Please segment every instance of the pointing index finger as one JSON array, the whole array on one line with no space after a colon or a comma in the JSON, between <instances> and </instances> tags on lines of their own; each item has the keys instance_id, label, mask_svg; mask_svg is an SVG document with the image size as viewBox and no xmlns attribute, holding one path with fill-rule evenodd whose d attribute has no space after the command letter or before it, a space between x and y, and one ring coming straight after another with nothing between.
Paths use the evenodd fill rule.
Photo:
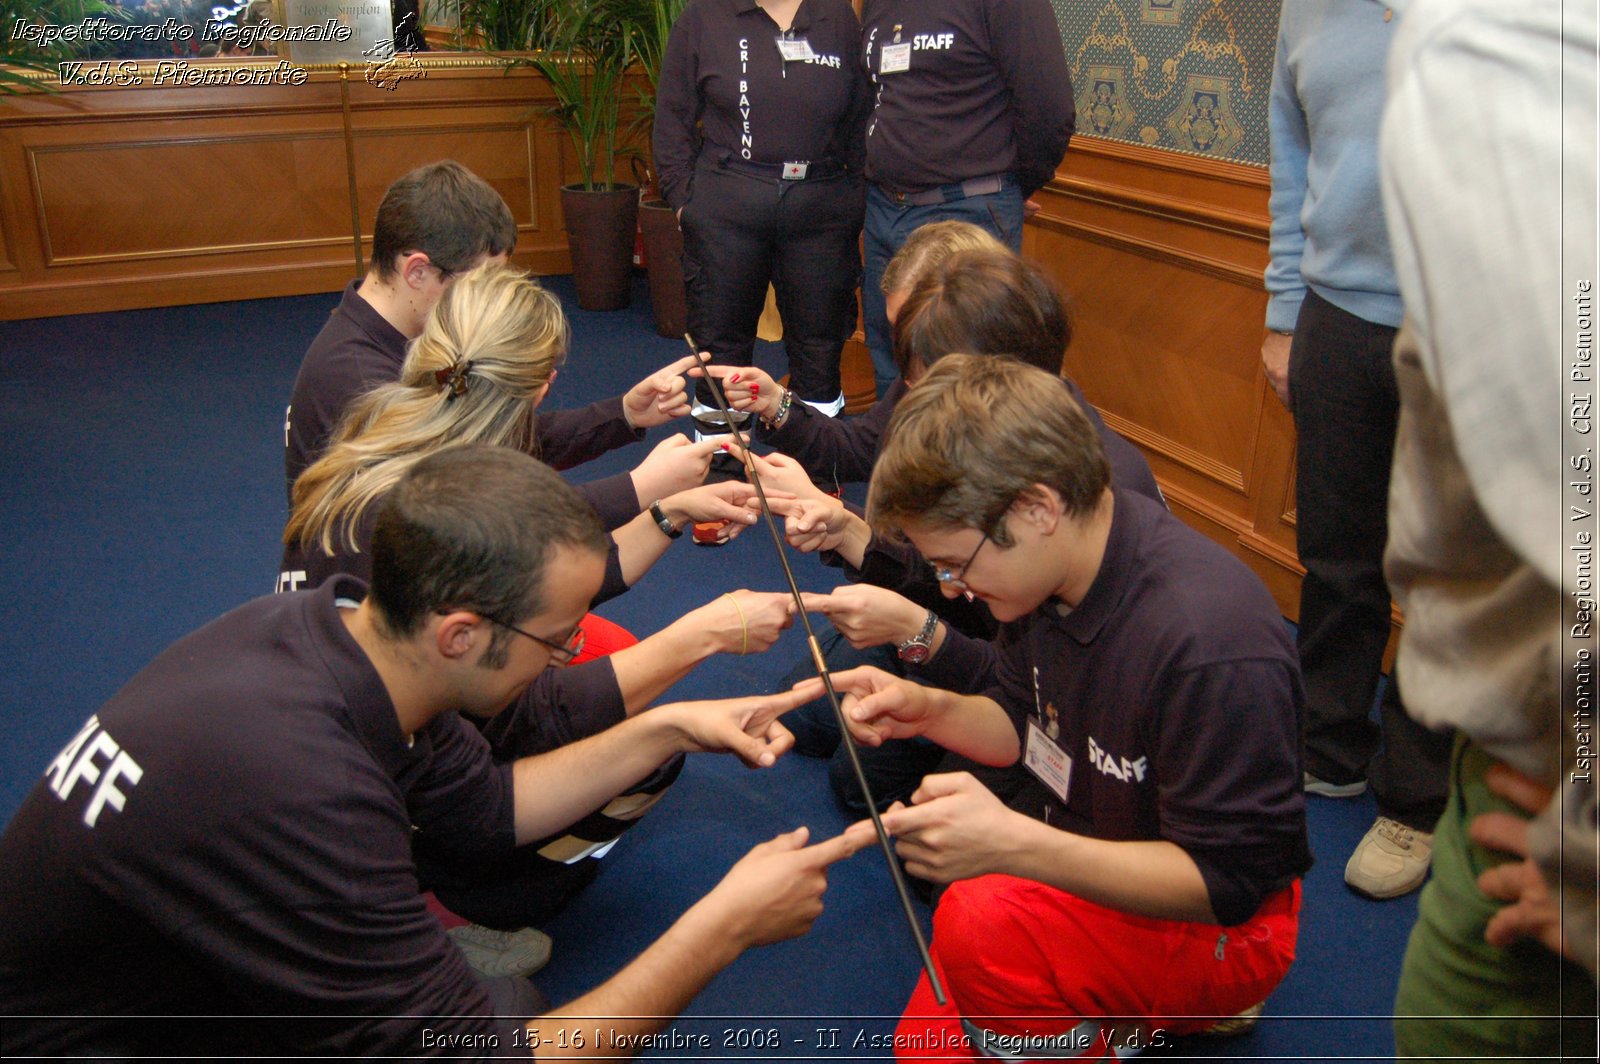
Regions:
<instances>
[{"instance_id":1,"label":"pointing index finger","mask_svg":"<svg viewBox=\"0 0 1600 1064\"><path fill-rule=\"evenodd\" d=\"M658 372L657 376L679 376L694 367L703 365L704 361L699 357L698 352L681 357Z\"/></svg>"}]
</instances>

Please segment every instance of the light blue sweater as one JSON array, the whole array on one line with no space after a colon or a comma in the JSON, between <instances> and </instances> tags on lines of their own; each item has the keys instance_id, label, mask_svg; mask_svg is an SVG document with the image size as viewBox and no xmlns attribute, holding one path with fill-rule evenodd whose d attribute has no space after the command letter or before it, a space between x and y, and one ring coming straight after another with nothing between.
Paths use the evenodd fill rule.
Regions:
<instances>
[{"instance_id":1,"label":"light blue sweater","mask_svg":"<svg viewBox=\"0 0 1600 1064\"><path fill-rule=\"evenodd\" d=\"M1386 97L1385 62L1404 4L1359 0L1283 0L1270 101L1271 165L1271 260L1264 277L1269 297L1266 328L1292 332L1307 286L1339 308L1370 322L1398 328L1403 315L1378 184L1378 132Z\"/></svg>"}]
</instances>

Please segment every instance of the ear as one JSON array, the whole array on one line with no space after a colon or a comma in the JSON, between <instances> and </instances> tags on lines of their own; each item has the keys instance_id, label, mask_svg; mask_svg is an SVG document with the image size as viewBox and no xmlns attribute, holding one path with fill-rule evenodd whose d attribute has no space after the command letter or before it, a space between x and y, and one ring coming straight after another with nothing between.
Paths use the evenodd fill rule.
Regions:
<instances>
[{"instance_id":1,"label":"ear","mask_svg":"<svg viewBox=\"0 0 1600 1064\"><path fill-rule=\"evenodd\" d=\"M1047 536L1054 532L1064 517L1065 511L1061 498L1055 489L1043 484L1036 483L1023 490L1013 502L1007 513L1008 521L1035 529L1040 535Z\"/></svg>"},{"instance_id":2,"label":"ear","mask_svg":"<svg viewBox=\"0 0 1600 1064\"><path fill-rule=\"evenodd\" d=\"M437 275L429 257L425 252L413 251L399 256L398 265L398 273L407 285L413 288L421 288Z\"/></svg>"},{"instance_id":3,"label":"ear","mask_svg":"<svg viewBox=\"0 0 1600 1064\"><path fill-rule=\"evenodd\" d=\"M467 659L473 655L475 647L487 644L489 622L474 612L467 610L459 610L440 615L434 624L433 639L437 652L447 660L458 661Z\"/></svg>"}]
</instances>

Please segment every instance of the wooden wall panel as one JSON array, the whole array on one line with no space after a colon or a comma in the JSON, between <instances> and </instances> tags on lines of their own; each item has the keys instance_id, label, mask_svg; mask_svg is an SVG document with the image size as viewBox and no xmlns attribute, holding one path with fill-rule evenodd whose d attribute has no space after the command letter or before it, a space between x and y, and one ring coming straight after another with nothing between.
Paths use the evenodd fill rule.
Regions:
<instances>
[{"instance_id":1,"label":"wooden wall panel","mask_svg":"<svg viewBox=\"0 0 1600 1064\"><path fill-rule=\"evenodd\" d=\"M1268 174L1259 168L1081 136L1074 141L1055 179L1035 197L1042 207L1025 231L1025 253L1052 273L1071 300L1076 331L1064 365L1111 426L1142 448L1174 512L1240 558L1260 575L1287 617L1297 617L1301 569L1295 552L1295 436L1293 420L1267 384L1259 359L1265 309L1262 275L1268 258Z\"/></svg>"},{"instance_id":2,"label":"wooden wall panel","mask_svg":"<svg viewBox=\"0 0 1600 1064\"><path fill-rule=\"evenodd\" d=\"M28 151L46 267L136 261L225 250L264 250L337 239L349 229L348 212L333 210L329 193L346 185L341 142L332 134L289 133L249 137L173 138L154 123L143 123L147 137L107 143L38 147ZM170 206L164 210L150 210L153 199Z\"/></svg>"},{"instance_id":3,"label":"wooden wall panel","mask_svg":"<svg viewBox=\"0 0 1600 1064\"><path fill-rule=\"evenodd\" d=\"M1260 281L1267 258L1267 174L1258 168L1078 137L1055 180L1035 197L1043 208L1027 229L1025 252L1055 276L1072 301L1075 334L1065 367L1114 428L1142 447L1175 512L1242 558L1261 575L1288 616L1295 615L1300 570L1295 559L1292 508L1293 422L1269 390L1258 363L1266 298Z\"/></svg>"},{"instance_id":4,"label":"wooden wall panel","mask_svg":"<svg viewBox=\"0 0 1600 1064\"><path fill-rule=\"evenodd\" d=\"M12 242L8 232L9 226L4 212L0 210L0 273L14 273L18 269L11 259L10 250Z\"/></svg>"},{"instance_id":5,"label":"wooden wall panel","mask_svg":"<svg viewBox=\"0 0 1600 1064\"><path fill-rule=\"evenodd\" d=\"M323 71L299 86L157 87L100 88L0 99L0 319L338 290L355 272L344 126L338 75ZM350 112L359 219L366 255L377 205L391 180L419 163L454 157L490 181L506 199L520 228L515 261L539 273L567 272L570 268L558 190L569 174L565 135L537 113L550 91L534 72L460 65L435 68L388 91L351 79Z\"/></svg>"}]
</instances>

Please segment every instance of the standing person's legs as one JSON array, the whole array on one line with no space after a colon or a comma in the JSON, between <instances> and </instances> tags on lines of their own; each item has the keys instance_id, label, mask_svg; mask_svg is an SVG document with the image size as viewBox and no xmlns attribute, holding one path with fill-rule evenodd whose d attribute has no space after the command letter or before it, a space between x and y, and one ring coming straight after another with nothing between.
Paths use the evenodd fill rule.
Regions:
<instances>
[{"instance_id":1,"label":"standing person's legs","mask_svg":"<svg viewBox=\"0 0 1600 1064\"><path fill-rule=\"evenodd\" d=\"M1421 725L1407 713L1403 701L1404 688L1397 668L1391 671L1379 708L1380 750L1368 770L1379 815L1393 819L1416 831L1431 834L1445 807L1453 732L1435 732Z\"/></svg>"},{"instance_id":2,"label":"standing person's legs","mask_svg":"<svg viewBox=\"0 0 1600 1064\"><path fill-rule=\"evenodd\" d=\"M1307 571L1301 586L1298 647L1306 691L1306 772L1322 782L1359 789L1378 745L1378 726L1369 719L1390 628L1390 595L1382 573L1382 555L1387 536L1387 494L1397 411L1391 373L1387 389L1374 383L1368 367L1378 358L1387 359L1395 331L1351 316L1308 290L1297 324L1290 357L1290 387L1297 433L1296 501L1298 554Z\"/></svg>"},{"instance_id":3,"label":"standing person's legs","mask_svg":"<svg viewBox=\"0 0 1600 1064\"><path fill-rule=\"evenodd\" d=\"M709 351L719 365L750 366L758 324L774 262L773 220L778 201L777 182L733 172L704 160L697 168L694 191L681 219L684 241L683 262L688 300L689 333L699 350ZM702 381L696 387L695 418L699 421L716 408L709 386Z\"/></svg>"},{"instance_id":4,"label":"standing person's legs","mask_svg":"<svg viewBox=\"0 0 1600 1064\"><path fill-rule=\"evenodd\" d=\"M1397 1054L1405 1059L1595 1059L1594 982L1583 969L1527 939L1504 949L1490 946L1483 937L1487 922L1503 905L1478 889L1478 875L1513 858L1477 845L1468 834L1472 819L1495 810L1524 818L1526 814L1488 789L1484 777L1493 760L1465 738L1458 740L1450 771L1449 799L1434 836L1434 874L1420 897L1417 922L1408 942L1395 1004Z\"/></svg>"},{"instance_id":5,"label":"standing person's legs","mask_svg":"<svg viewBox=\"0 0 1600 1064\"><path fill-rule=\"evenodd\" d=\"M1386 684L1378 724L1369 717L1390 628L1390 594L1381 568L1387 536L1388 487L1400 406L1391 353L1396 330L1362 320L1308 291L1298 322L1290 360L1290 385L1299 440L1296 480L1299 553L1307 572L1302 584L1298 647L1306 690L1306 772L1317 780L1312 789L1354 792L1370 779L1380 815L1347 862L1345 880L1353 888L1376 899L1400 896L1421 885L1430 861L1432 829L1443 808L1450 737L1429 732L1406 714L1398 672Z\"/></svg>"},{"instance_id":6,"label":"standing person's legs","mask_svg":"<svg viewBox=\"0 0 1600 1064\"><path fill-rule=\"evenodd\" d=\"M948 219L967 221L984 229L1020 255L1024 217L1023 198L1015 179L1007 174L998 193L963 197L959 185L947 186L943 202L921 205L899 204L892 195L873 184L868 187L864 235L864 272L862 284L862 307L866 339L873 361L879 398L899 375L893 359L891 338L880 281L888 263L912 232L923 224Z\"/></svg>"},{"instance_id":7,"label":"standing person's legs","mask_svg":"<svg viewBox=\"0 0 1600 1064\"><path fill-rule=\"evenodd\" d=\"M863 222L865 187L858 175L844 174L836 178L789 183L781 188L776 229L776 265L774 273L790 373L789 386L799 398L834 417L843 409L839 366L841 347L855 327L856 293L861 274L859 245Z\"/></svg>"},{"instance_id":8,"label":"standing person's legs","mask_svg":"<svg viewBox=\"0 0 1600 1064\"><path fill-rule=\"evenodd\" d=\"M877 397L881 398L898 376L892 354L892 346L881 283L884 270L906 237L898 222L906 210L895 204L891 196L876 185L868 184L863 239L863 267L861 298L864 335L873 362Z\"/></svg>"}]
</instances>

